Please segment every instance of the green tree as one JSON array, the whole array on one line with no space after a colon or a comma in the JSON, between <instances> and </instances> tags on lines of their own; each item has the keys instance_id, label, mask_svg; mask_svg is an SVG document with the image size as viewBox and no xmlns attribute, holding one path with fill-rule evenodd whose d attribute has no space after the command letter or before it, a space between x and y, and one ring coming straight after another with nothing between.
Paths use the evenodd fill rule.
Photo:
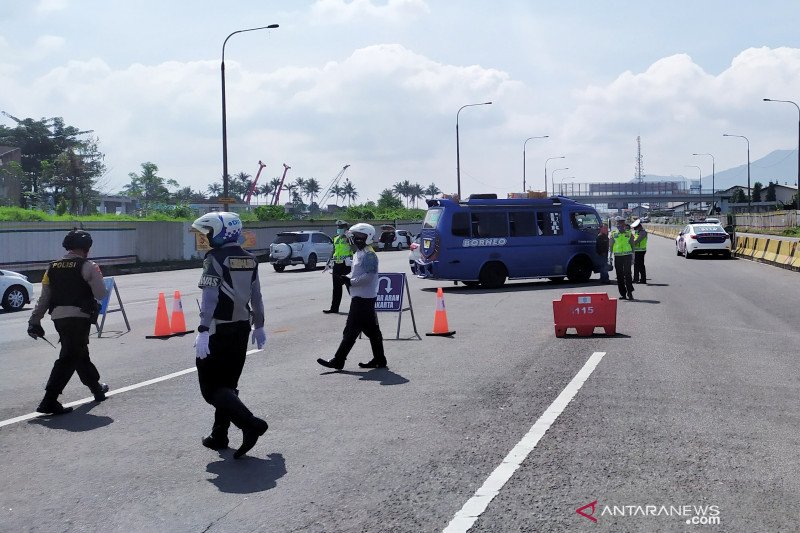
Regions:
<instances>
[{"instance_id":1,"label":"green tree","mask_svg":"<svg viewBox=\"0 0 800 533\"><path fill-rule=\"evenodd\" d=\"M417 207L417 201L420 199L424 199L424 190L419 183L415 183L410 186L408 191L409 199L412 201L415 208Z\"/></svg>"},{"instance_id":2,"label":"green tree","mask_svg":"<svg viewBox=\"0 0 800 533\"><path fill-rule=\"evenodd\" d=\"M319 193L321 189L319 182L315 178L310 178L304 181L303 190L305 194L309 199L309 203L313 203L315 198Z\"/></svg>"},{"instance_id":3,"label":"green tree","mask_svg":"<svg viewBox=\"0 0 800 533\"><path fill-rule=\"evenodd\" d=\"M398 209L403 207L402 201L396 196L394 191L390 189L384 189L380 194L377 204L378 211L384 211L394 209Z\"/></svg>"},{"instance_id":4,"label":"green tree","mask_svg":"<svg viewBox=\"0 0 800 533\"><path fill-rule=\"evenodd\" d=\"M747 203L747 198L744 192L741 188L736 188L731 197L731 203Z\"/></svg>"},{"instance_id":5,"label":"green tree","mask_svg":"<svg viewBox=\"0 0 800 533\"><path fill-rule=\"evenodd\" d=\"M340 196L342 199L345 196L343 190L341 186L337 184L338 185L335 185L331 188L330 193L332 195L336 198L336 204L338 205Z\"/></svg>"},{"instance_id":6,"label":"green tree","mask_svg":"<svg viewBox=\"0 0 800 533\"><path fill-rule=\"evenodd\" d=\"M223 193L223 186L219 182L215 182L209 185L208 185L206 190L211 197L217 197Z\"/></svg>"},{"instance_id":7,"label":"green tree","mask_svg":"<svg viewBox=\"0 0 800 533\"><path fill-rule=\"evenodd\" d=\"M411 187L411 184L409 180L404 180L404 181L393 184L393 191L403 198L405 201L405 205L408 206L408 199Z\"/></svg>"},{"instance_id":8,"label":"green tree","mask_svg":"<svg viewBox=\"0 0 800 533\"><path fill-rule=\"evenodd\" d=\"M355 187L349 179L346 180L342 188L343 195L348 201L348 205L349 207L352 203L359 195Z\"/></svg>"},{"instance_id":9,"label":"green tree","mask_svg":"<svg viewBox=\"0 0 800 533\"><path fill-rule=\"evenodd\" d=\"M272 197L269 203L271 205L275 204L278 192L280 190L281 182L281 178L277 177L272 179L269 183L272 187Z\"/></svg>"},{"instance_id":10,"label":"green tree","mask_svg":"<svg viewBox=\"0 0 800 533\"><path fill-rule=\"evenodd\" d=\"M432 199L437 195L442 193L442 191L433 183L431 183L424 191L425 195Z\"/></svg>"},{"instance_id":11,"label":"green tree","mask_svg":"<svg viewBox=\"0 0 800 533\"><path fill-rule=\"evenodd\" d=\"M755 182L752 189L752 202L762 202L762 197L761 197L763 189L763 185L759 182Z\"/></svg>"},{"instance_id":12,"label":"green tree","mask_svg":"<svg viewBox=\"0 0 800 533\"><path fill-rule=\"evenodd\" d=\"M770 181L767 188L765 200L768 202L776 202L776 183L771 181Z\"/></svg>"},{"instance_id":13,"label":"green tree","mask_svg":"<svg viewBox=\"0 0 800 533\"><path fill-rule=\"evenodd\" d=\"M267 205L265 206L258 206L253 211L258 220L262 221L273 220L287 220L291 218L291 216L287 214L285 210L282 206Z\"/></svg>"},{"instance_id":14,"label":"green tree","mask_svg":"<svg viewBox=\"0 0 800 533\"><path fill-rule=\"evenodd\" d=\"M133 172L129 173L130 183L123 187L123 194L140 201L143 214L146 216L154 203L160 203L167 204L170 194L167 186L178 187L178 183L173 179L166 179L158 175L158 169L157 165L151 162L141 163L141 173L137 174Z\"/></svg>"}]
</instances>

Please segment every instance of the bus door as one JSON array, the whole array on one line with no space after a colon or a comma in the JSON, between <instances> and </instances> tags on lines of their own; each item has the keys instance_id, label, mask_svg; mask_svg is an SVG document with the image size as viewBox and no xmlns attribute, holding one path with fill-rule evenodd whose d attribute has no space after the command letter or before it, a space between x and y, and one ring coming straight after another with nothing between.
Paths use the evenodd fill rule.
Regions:
<instances>
[{"instance_id":1,"label":"bus door","mask_svg":"<svg viewBox=\"0 0 800 533\"><path fill-rule=\"evenodd\" d=\"M578 251L583 252L593 259L594 269L599 269L601 263L607 260L597 255L596 250L596 240L599 232L601 221L595 210L587 210L570 211L569 218L571 229L568 242L575 247L572 252Z\"/></svg>"},{"instance_id":2,"label":"bus door","mask_svg":"<svg viewBox=\"0 0 800 533\"><path fill-rule=\"evenodd\" d=\"M564 241L564 230L561 209L553 208L549 209L536 209L536 228L539 233L534 249L536 254L535 264L537 264L538 275L549 276L562 276L566 274L567 247Z\"/></svg>"}]
</instances>

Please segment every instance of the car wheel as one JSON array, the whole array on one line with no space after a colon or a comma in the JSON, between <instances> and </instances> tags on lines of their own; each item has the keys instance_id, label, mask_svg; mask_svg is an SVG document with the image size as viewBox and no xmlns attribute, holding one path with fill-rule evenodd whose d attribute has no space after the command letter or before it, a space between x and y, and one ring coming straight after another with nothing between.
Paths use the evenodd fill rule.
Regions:
<instances>
[{"instance_id":1,"label":"car wheel","mask_svg":"<svg viewBox=\"0 0 800 533\"><path fill-rule=\"evenodd\" d=\"M676 256L681 256L681 253L679 248L676 244Z\"/></svg>"},{"instance_id":2,"label":"car wheel","mask_svg":"<svg viewBox=\"0 0 800 533\"><path fill-rule=\"evenodd\" d=\"M481 286L488 289L500 288L505 283L507 275L506 267L502 263L496 262L491 262L484 265L481 270L479 276L479 281Z\"/></svg>"},{"instance_id":3,"label":"car wheel","mask_svg":"<svg viewBox=\"0 0 800 533\"><path fill-rule=\"evenodd\" d=\"M272 266L276 272L283 272L285 269L285 265L273 264Z\"/></svg>"},{"instance_id":4,"label":"car wheel","mask_svg":"<svg viewBox=\"0 0 800 533\"><path fill-rule=\"evenodd\" d=\"M684 250L684 255L685 259L690 259L692 254L689 252L688 247L685 247Z\"/></svg>"},{"instance_id":5,"label":"car wheel","mask_svg":"<svg viewBox=\"0 0 800 533\"><path fill-rule=\"evenodd\" d=\"M726 259L731 259L732 257L732 252L730 251L725 251L723 254L723 258Z\"/></svg>"},{"instance_id":6,"label":"car wheel","mask_svg":"<svg viewBox=\"0 0 800 533\"><path fill-rule=\"evenodd\" d=\"M308 262L305 263L305 270L309 271L315 269L316 267L317 262L317 258L316 254L312 253L311 253L308 258Z\"/></svg>"},{"instance_id":7,"label":"car wheel","mask_svg":"<svg viewBox=\"0 0 800 533\"><path fill-rule=\"evenodd\" d=\"M567 270L567 276L570 281L576 283L584 283L590 279L592 274L592 265L590 260L585 257L576 257L569 263Z\"/></svg>"},{"instance_id":8,"label":"car wheel","mask_svg":"<svg viewBox=\"0 0 800 533\"><path fill-rule=\"evenodd\" d=\"M412 273L412 274L417 275L417 271L418 271L416 263L412 261L411 263L410 261L410 269Z\"/></svg>"},{"instance_id":9,"label":"car wheel","mask_svg":"<svg viewBox=\"0 0 800 533\"><path fill-rule=\"evenodd\" d=\"M15 285L8 288L3 295L2 306L6 311L16 311L23 308L27 299L27 291L21 286Z\"/></svg>"}]
</instances>

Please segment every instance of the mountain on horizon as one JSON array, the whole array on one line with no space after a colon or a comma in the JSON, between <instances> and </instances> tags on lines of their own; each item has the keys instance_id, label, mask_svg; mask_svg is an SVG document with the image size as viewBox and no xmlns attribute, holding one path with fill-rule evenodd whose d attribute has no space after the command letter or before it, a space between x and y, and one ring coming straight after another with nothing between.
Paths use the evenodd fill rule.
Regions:
<instances>
[{"instance_id":1,"label":"mountain on horizon","mask_svg":"<svg viewBox=\"0 0 800 533\"><path fill-rule=\"evenodd\" d=\"M758 182L765 186L771 181L777 181L779 185L797 186L797 150L775 150L765 156L750 163L751 186ZM747 164L745 163L739 166L716 172L714 182L716 190L723 190L738 185L747 187ZM680 176L661 176L646 174L642 181L652 182L681 180ZM711 188L712 176L710 172L702 175L704 189ZM686 179L697 181L697 179L685 175ZM636 182L634 177L630 182Z\"/></svg>"}]
</instances>

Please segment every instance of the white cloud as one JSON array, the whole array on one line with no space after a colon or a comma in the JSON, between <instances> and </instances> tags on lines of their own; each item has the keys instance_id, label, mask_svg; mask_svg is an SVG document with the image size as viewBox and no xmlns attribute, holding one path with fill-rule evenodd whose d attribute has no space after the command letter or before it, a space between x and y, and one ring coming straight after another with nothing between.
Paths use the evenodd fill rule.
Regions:
<instances>
[{"instance_id":1,"label":"white cloud","mask_svg":"<svg viewBox=\"0 0 800 533\"><path fill-rule=\"evenodd\" d=\"M49 35L44 35L37 38L31 51L26 55L33 60L38 60L49 56L53 53L63 48L65 43L65 39L59 36Z\"/></svg>"},{"instance_id":2,"label":"white cloud","mask_svg":"<svg viewBox=\"0 0 800 533\"><path fill-rule=\"evenodd\" d=\"M65 10L68 6L68 0L40 0L36 6L36 10L37 14L44 15L59 11Z\"/></svg>"},{"instance_id":3,"label":"white cloud","mask_svg":"<svg viewBox=\"0 0 800 533\"><path fill-rule=\"evenodd\" d=\"M375 19L393 22L401 22L430 12L425 0L389 0L381 6L371 0L318 0L311 8L312 17L315 23L322 24L344 23L364 19Z\"/></svg>"}]
</instances>

